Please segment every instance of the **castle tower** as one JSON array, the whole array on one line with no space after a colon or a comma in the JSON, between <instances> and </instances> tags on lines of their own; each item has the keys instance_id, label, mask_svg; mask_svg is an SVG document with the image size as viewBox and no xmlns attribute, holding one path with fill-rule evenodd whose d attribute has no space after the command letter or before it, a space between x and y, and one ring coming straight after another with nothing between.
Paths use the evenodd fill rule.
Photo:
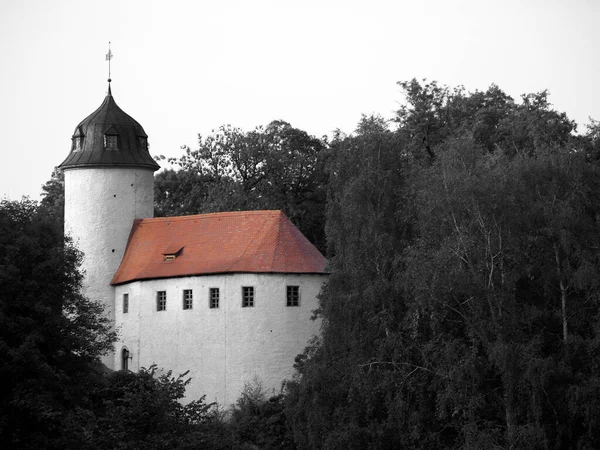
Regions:
<instances>
[{"instance_id":1,"label":"castle tower","mask_svg":"<svg viewBox=\"0 0 600 450\"><path fill-rule=\"evenodd\" d=\"M159 167L149 154L146 134L140 124L118 107L112 95L109 79L108 93L100 107L81 122L75 129L69 154L59 167L65 171L65 232L72 236L76 245L85 254L82 268L85 272L84 294L93 300L100 301L105 307L105 312L114 324L114 288L109 284L122 260L134 219L153 217L153 174ZM103 361L109 368L113 368L113 356L109 355Z\"/></svg>"}]
</instances>

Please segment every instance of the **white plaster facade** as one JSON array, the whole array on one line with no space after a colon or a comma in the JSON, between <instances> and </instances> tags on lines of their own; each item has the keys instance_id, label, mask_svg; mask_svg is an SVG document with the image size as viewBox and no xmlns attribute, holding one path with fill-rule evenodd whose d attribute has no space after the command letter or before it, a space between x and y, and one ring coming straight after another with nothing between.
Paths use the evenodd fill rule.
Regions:
<instances>
[{"instance_id":1,"label":"white plaster facade","mask_svg":"<svg viewBox=\"0 0 600 450\"><path fill-rule=\"evenodd\" d=\"M134 218L153 218L153 170L127 167L91 167L65 169L65 232L73 238L76 245L84 254L82 268L85 272L84 287L83 293L90 298L100 302L105 306L105 313L114 321L114 289L110 282L122 260ZM102 359L108 368L112 368L113 356Z\"/></svg>"},{"instance_id":2,"label":"white plaster facade","mask_svg":"<svg viewBox=\"0 0 600 450\"><path fill-rule=\"evenodd\" d=\"M121 337L115 347L114 369L122 369L121 351L124 347L130 352L129 369L134 371L154 364L177 375L188 370L192 380L186 391L186 399L192 400L206 394L206 402L216 401L226 408L238 399L245 383L258 377L269 394L280 390L282 381L292 376L295 356L303 351L311 337L320 333L320 320L310 320L318 304L317 297L326 274L281 274L234 273L228 274L159 279L126 283L115 287L115 323ZM242 286L254 286L254 307L242 307ZM287 286L299 286L299 306L287 306L286 296ZM209 288L219 288L220 299L218 308L209 308ZM157 311L157 291L167 291L166 311ZM183 309L183 291L189 289L193 292L193 309ZM128 294L128 313L123 312L123 294Z\"/></svg>"}]
</instances>

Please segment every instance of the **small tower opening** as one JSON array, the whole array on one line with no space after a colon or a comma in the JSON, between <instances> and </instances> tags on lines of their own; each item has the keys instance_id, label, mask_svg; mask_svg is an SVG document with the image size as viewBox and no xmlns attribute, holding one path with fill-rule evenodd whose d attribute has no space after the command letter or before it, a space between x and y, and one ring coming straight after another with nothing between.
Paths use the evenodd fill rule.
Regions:
<instances>
[{"instance_id":1,"label":"small tower opening","mask_svg":"<svg viewBox=\"0 0 600 450\"><path fill-rule=\"evenodd\" d=\"M129 370L128 365L130 357L130 353L126 347L123 347L122 351L121 352L121 369L125 371Z\"/></svg>"},{"instance_id":2,"label":"small tower opening","mask_svg":"<svg viewBox=\"0 0 600 450\"><path fill-rule=\"evenodd\" d=\"M83 140L84 136L81 127L77 127L76 131L72 138L72 151L75 152L81 151L83 146Z\"/></svg>"},{"instance_id":3,"label":"small tower opening","mask_svg":"<svg viewBox=\"0 0 600 450\"><path fill-rule=\"evenodd\" d=\"M138 140L140 147L142 150L143 151L148 149L148 144L147 137L145 136L138 136Z\"/></svg>"},{"instance_id":4,"label":"small tower opening","mask_svg":"<svg viewBox=\"0 0 600 450\"><path fill-rule=\"evenodd\" d=\"M119 151L118 150L118 136L116 135L110 135L106 134L104 137L104 144L105 150Z\"/></svg>"}]
</instances>

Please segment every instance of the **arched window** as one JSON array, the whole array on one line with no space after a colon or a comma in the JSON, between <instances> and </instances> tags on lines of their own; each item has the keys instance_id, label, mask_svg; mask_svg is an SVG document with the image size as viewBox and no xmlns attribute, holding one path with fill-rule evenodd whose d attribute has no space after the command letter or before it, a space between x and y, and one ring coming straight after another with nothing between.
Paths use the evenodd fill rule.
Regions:
<instances>
[{"instance_id":1,"label":"arched window","mask_svg":"<svg viewBox=\"0 0 600 450\"><path fill-rule=\"evenodd\" d=\"M128 364L130 357L130 353L126 347L123 347L121 354L121 369L125 371L129 370L128 368Z\"/></svg>"}]
</instances>

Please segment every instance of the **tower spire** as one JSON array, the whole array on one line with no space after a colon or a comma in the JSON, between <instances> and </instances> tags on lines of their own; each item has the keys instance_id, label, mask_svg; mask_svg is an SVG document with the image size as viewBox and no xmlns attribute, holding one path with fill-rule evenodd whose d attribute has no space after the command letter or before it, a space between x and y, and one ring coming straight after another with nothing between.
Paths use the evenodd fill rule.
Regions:
<instances>
[{"instance_id":1,"label":"tower spire","mask_svg":"<svg viewBox=\"0 0 600 450\"><path fill-rule=\"evenodd\" d=\"M111 86L110 84L112 80L111 79L111 60L113 56L112 52L111 51L111 43L109 40L109 50L105 57L105 60L108 61L108 81L109 85L108 90L108 95L112 95L111 92Z\"/></svg>"}]
</instances>

